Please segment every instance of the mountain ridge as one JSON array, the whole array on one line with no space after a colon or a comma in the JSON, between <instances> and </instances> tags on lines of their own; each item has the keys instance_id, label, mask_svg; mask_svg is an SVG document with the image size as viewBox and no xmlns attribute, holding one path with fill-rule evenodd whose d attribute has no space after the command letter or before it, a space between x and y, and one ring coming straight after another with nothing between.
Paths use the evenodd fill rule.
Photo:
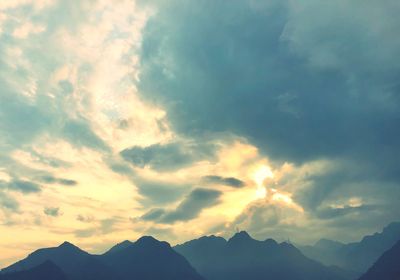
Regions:
<instances>
[{"instance_id":1,"label":"mountain ridge","mask_svg":"<svg viewBox=\"0 0 400 280\"><path fill-rule=\"evenodd\" d=\"M304 256L296 247L289 243L285 242L279 243L272 239L267 239L263 241L253 239L248 233L243 231L237 233L227 241L220 238L211 236L207 237L203 237L175 246L174 249L180 253L208 280L232 280L247 279L258 280L265 279L266 274L271 279L299 279L303 280L322 279L346 279L319 263Z\"/></svg>"},{"instance_id":2,"label":"mountain ridge","mask_svg":"<svg viewBox=\"0 0 400 280\"><path fill-rule=\"evenodd\" d=\"M393 246L400 238L400 222L392 222L383 228L381 232L376 232L372 234L364 236L360 241L346 244L326 239L323 239L312 246L298 246L303 253L310 258L319 260L321 262L326 265L334 265L344 269L354 271L359 276L372 266L377 259L387 250Z\"/></svg>"}]
</instances>

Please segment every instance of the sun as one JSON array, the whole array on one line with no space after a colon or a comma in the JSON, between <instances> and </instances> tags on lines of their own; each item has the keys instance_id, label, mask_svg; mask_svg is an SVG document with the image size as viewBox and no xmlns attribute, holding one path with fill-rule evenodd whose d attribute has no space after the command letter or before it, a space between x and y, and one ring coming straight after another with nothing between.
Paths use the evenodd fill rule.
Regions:
<instances>
[{"instance_id":1,"label":"sun","mask_svg":"<svg viewBox=\"0 0 400 280\"><path fill-rule=\"evenodd\" d=\"M264 185L264 181L268 178L274 178L274 175L270 167L266 165L261 165L263 166L258 167L254 173L253 176L253 180L255 181L257 189L256 190L256 198L265 198L267 194L267 191Z\"/></svg>"}]
</instances>

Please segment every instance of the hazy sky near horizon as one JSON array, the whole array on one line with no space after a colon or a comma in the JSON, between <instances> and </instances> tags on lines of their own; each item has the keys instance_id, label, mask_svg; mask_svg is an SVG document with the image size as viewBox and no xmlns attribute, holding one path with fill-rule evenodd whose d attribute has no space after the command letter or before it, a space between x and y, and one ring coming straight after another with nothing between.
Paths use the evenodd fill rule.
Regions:
<instances>
[{"instance_id":1,"label":"hazy sky near horizon","mask_svg":"<svg viewBox=\"0 0 400 280\"><path fill-rule=\"evenodd\" d=\"M400 2L396 0L229 0L116 0L0 0L0 252L0 267L24 256L35 248L55 245L67 240L91 252L101 252L113 244L126 239L133 240L142 235L152 235L173 244L210 234L229 236L239 228L259 239L271 237L280 240L289 238L295 242L312 243L322 237L348 242L379 230L388 223L399 219L400 211L400 35Z\"/></svg>"}]
</instances>

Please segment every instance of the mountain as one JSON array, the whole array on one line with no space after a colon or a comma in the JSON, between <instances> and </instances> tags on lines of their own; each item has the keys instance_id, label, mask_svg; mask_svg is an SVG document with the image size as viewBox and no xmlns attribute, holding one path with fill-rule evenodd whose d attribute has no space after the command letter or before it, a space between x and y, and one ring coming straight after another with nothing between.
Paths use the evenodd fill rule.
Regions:
<instances>
[{"instance_id":1,"label":"mountain","mask_svg":"<svg viewBox=\"0 0 400 280\"><path fill-rule=\"evenodd\" d=\"M345 244L339 242L326 239L321 239L313 245L306 246L296 245L304 255L312 259L317 260L323 264L327 266L331 266L332 265L337 266L341 260L338 256L340 251Z\"/></svg>"},{"instance_id":2,"label":"mountain","mask_svg":"<svg viewBox=\"0 0 400 280\"><path fill-rule=\"evenodd\" d=\"M376 233L372 235L364 237L360 242L356 243L349 244L343 249L345 256L344 260L347 266L351 266L355 270L359 271L364 272L386 251L394 245L400 238L400 222L392 223L383 229L382 233Z\"/></svg>"},{"instance_id":3,"label":"mountain","mask_svg":"<svg viewBox=\"0 0 400 280\"><path fill-rule=\"evenodd\" d=\"M0 280L68 280L62 270L53 263L49 261L47 261L37 266L27 270L15 272L12 272L4 274L0 274Z\"/></svg>"},{"instance_id":4,"label":"mountain","mask_svg":"<svg viewBox=\"0 0 400 280\"><path fill-rule=\"evenodd\" d=\"M161 242L149 236L145 236L135 242L130 244L126 242L122 245L115 247L100 257L100 260L116 271L118 271L118 275L124 280L138 279L143 280L155 280L159 279L168 280L204 280L189 263L185 258L173 250L167 242Z\"/></svg>"},{"instance_id":5,"label":"mountain","mask_svg":"<svg viewBox=\"0 0 400 280\"><path fill-rule=\"evenodd\" d=\"M204 237L174 247L175 250L185 256L194 267L208 280L240 280L244 279L259 280L273 280L277 279L282 280L290 279L301 280L332 280L345 279L321 264L304 256L297 248L290 244L285 242L278 244L275 240L269 239L262 241L254 240L248 233L243 231L234 235L232 238L227 241L223 238L214 236Z\"/></svg>"},{"instance_id":6,"label":"mountain","mask_svg":"<svg viewBox=\"0 0 400 280\"><path fill-rule=\"evenodd\" d=\"M51 261L57 266L66 274L68 279L79 280L104 280L115 279L115 273L109 268L98 260L93 256L68 242L65 242L57 247L41 249L34 252L24 259L2 270L3 273L8 273L22 271L31 269L47 261Z\"/></svg>"},{"instance_id":7,"label":"mountain","mask_svg":"<svg viewBox=\"0 0 400 280\"><path fill-rule=\"evenodd\" d=\"M114 246L105 253L102 255L107 255L114 254L112 253L118 252L127 248L133 244L133 242L126 240Z\"/></svg>"},{"instance_id":8,"label":"mountain","mask_svg":"<svg viewBox=\"0 0 400 280\"><path fill-rule=\"evenodd\" d=\"M396 280L400 279L400 240L394 246L383 254L375 263L359 280Z\"/></svg>"},{"instance_id":9,"label":"mountain","mask_svg":"<svg viewBox=\"0 0 400 280\"><path fill-rule=\"evenodd\" d=\"M382 232L367 236L366 236L359 242L344 244L335 241L325 240L318 241L314 246L299 246L299 249L308 257L319 261L326 265L334 265L346 270L357 272L359 276L367 270L383 253L394 245L400 238L400 222L390 224L382 230Z\"/></svg>"}]
</instances>

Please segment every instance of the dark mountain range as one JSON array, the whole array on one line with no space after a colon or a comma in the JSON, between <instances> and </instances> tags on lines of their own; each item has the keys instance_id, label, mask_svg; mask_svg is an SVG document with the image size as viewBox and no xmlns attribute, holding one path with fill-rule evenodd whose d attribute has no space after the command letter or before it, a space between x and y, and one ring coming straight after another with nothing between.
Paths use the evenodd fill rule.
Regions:
<instances>
[{"instance_id":1,"label":"dark mountain range","mask_svg":"<svg viewBox=\"0 0 400 280\"><path fill-rule=\"evenodd\" d=\"M53 263L49 261L47 261L37 266L27 270L15 272L5 273L7 274L0 275L0 280L68 280L62 270Z\"/></svg>"},{"instance_id":2,"label":"dark mountain range","mask_svg":"<svg viewBox=\"0 0 400 280\"><path fill-rule=\"evenodd\" d=\"M344 244L335 241L325 240L318 241L314 246L299 246L299 249L308 257L319 261L326 265L334 265L347 270L355 271L360 275L366 271L383 253L394 245L400 238L400 222L392 223L383 229L382 233L376 233L372 235L366 236L359 242Z\"/></svg>"},{"instance_id":3,"label":"dark mountain range","mask_svg":"<svg viewBox=\"0 0 400 280\"><path fill-rule=\"evenodd\" d=\"M165 280L204 280L193 268L186 259L172 249L168 243L158 241L151 237L143 237L134 243L127 241L118 244L102 255L92 255L67 242L57 247L37 250L24 259L2 270L2 280L20 279L18 275L25 275L32 270L34 271L50 261L54 267L59 267L59 270L64 273L67 280L129 280L133 279L148 280L162 279ZM52 280L49 273L49 277L39 278L33 278L36 280ZM42 268L43 274L46 274Z\"/></svg>"},{"instance_id":4,"label":"dark mountain range","mask_svg":"<svg viewBox=\"0 0 400 280\"><path fill-rule=\"evenodd\" d=\"M359 280L400 280L400 240L394 246L383 254L376 262Z\"/></svg>"},{"instance_id":5,"label":"dark mountain range","mask_svg":"<svg viewBox=\"0 0 400 280\"><path fill-rule=\"evenodd\" d=\"M260 280L288 279L299 280L330 280L346 279L344 277L317 262L306 257L294 246L286 242L278 244L275 240L269 239L262 241L255 240L249 236L246 232L239 232L227 241L222 238L213 236L200 238L174 247L175 250L185 256L189 261L197 270L201 274L208 280L239 280L243 279Z\"/></svg>"},{"instance_id":6,"label":"dark mountain range","mask_svg":"<svg viewBox=\"0 0 400 280\"><path fill-rule=\"evenodd\" d=\"M300 247L305 254L288 242L278 243L272 239L261 241L255 240L246 232L237 233L228 241L221 237L209 236L190 241L172 248L167 242L162 242L148 236L143 237L134 242L124 241L116 245L102 255L92 255L66 241L58 247L39 249L24 259L2 270L0 274L0 280L130 280L134 279L147 280L259 280L315 280L355 280L362 274L351 271L355 267L359 272L372 262L377 261L359 280L399 280L400 254L400 240L400 223L392 223L380 233L364 237L360 242L348 244L322 239L313 246ZM392 246L394 246L380 257L378 253L383 252ZM331 266L326 266L315 260L321 260Z\"/></svg>"}]
</instances>

